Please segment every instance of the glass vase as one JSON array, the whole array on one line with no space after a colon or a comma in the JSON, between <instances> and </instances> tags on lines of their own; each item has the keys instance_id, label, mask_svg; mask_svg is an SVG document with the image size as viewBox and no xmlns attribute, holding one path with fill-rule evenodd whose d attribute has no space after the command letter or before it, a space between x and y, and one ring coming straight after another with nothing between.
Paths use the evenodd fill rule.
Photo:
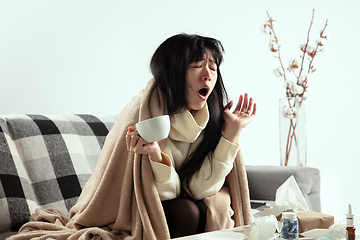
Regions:
<instances>
[{"instance_id":1,"label":"glass vase","mask_svg":"<svg viewBox=\"0 0 360 240\"><path fill-rule=\"evenodd\" d=\"M279 131L280 135L280 162L281 166L307 166L307 157L306 134L306 110L305 99L298 97L286 97L284 98L280 98L279 105L279 121L280 127Z\"/></svg>"}]
</instances>

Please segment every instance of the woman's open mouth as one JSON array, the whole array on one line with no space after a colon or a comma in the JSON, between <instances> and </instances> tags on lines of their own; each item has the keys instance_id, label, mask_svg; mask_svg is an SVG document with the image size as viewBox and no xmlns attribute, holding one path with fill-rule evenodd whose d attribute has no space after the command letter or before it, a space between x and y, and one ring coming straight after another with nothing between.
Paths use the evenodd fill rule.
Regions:
<instances>
[{"instance_id":1,"label":"woman's open mouth","mask_svg":"<svg viewBox=\"0 0 360 240\"><path fill-rule=\"evenodd\" d=\"M209 88L208 87L204 87L202 88L198 91L198 95L202 100L206 100L207 96L209 92Z\"/></svg>"}]
</instances>

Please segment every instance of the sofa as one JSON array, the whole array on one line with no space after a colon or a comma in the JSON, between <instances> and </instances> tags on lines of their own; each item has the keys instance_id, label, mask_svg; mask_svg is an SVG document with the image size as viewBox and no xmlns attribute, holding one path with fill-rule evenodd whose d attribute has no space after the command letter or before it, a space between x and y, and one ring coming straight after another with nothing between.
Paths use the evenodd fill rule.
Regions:
<instances>
[{"instance_id":1,"label":"sofa","mask_svg":"<svg viewBox=\"0 0 360 240\"><path fill-rule=\"evenodd\" d=\"M100 116L87 114L67 115L12 114L0 116L0 239L4 239L11 234L15 234L22 225L28 221L31 214L38 208L55 208L67 214L70 209L76 202L85 184L95 168L98 156L104 143L106 136L115 122L117 115ZM246 166L251 200L263 202L274 201L276 189L290 176L294 176L311 209L320 212L320 174L318 169L306 167L254 166Z\"/></svg>"}]
</instances>

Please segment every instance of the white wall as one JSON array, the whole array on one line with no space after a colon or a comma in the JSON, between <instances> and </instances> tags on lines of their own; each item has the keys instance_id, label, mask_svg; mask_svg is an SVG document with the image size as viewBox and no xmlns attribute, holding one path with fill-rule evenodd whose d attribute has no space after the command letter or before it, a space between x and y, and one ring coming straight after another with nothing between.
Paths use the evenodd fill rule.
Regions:
<instances>
[{"instance_id":1,"label":"white wall","mask_svg":"<svg viewBox=\"0 0 360 240\"><path fill-rule=\"evenodd\" d=\"M81 113L110 114L118 113L123 107L150 80L149 63L152 54L159 44L168 37L181 32L202 34L220 39L225 46L226 54L222 71L230 97L236 99L241 93L248 92L258 103L257 117L240 138L247 165L279 165L278 128L278 98L284 95L282 80L275 77L272 72L278 65L277 59L273 58L268 50L268 38L259 31L260 25L267 21L266 10L278 21L277 33L282 45L283 60L287 63L290 58L299 56L298 44L305 42L313 7L316 9L311 41L315 41L315 36L329 18L328 30L331 34L326 51L315 60L319 67L312 85L312 91L307 102L308 166L320 168L322 176L322 212L334 215L337 221L343 219L349 202L353 205L356 216L360 218L359 184L360 178L357 172L360 168L358 110L360 81L358 70L360 51L359 14L360 4L359 0L330 1L324 0L282 1L278 0L236 1L191 0L173 1L160 0L154 1L140 0L136 1L112 0L99 1L69 0L54 1L44 0L0 0L0 114L17 113L36 113L59 114Z\"/></svg>"}]
</instances>

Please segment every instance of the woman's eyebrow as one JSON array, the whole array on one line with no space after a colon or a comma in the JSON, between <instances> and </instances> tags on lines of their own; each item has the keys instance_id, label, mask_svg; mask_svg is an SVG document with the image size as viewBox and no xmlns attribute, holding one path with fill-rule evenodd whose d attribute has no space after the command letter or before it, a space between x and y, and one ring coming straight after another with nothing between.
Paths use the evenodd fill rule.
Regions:
<instances>
[{"instance_id":1,"label":"woman's eyebrow","mask_svg":"<svg viewBox=\"0 0 360 240\"><path fill-rule=\"evenodd\" d=\"M205 57L202 58L198 60L195 60L194 63L201 62L201 61L205 61ZM215 64L216 64L215 60L210 58L209 61Z\"/></svg>"},{"instance_id":2,"label":"woman's eyebrow","mask_svg":"<svg viewBox=\"0 0 360 240\"><path fill-rule=\"evenodd\" d=\"M202 59L195 60L194 63L200 62L205 60L205 58L200 58Z\"/></svg>"}]
</instances>

